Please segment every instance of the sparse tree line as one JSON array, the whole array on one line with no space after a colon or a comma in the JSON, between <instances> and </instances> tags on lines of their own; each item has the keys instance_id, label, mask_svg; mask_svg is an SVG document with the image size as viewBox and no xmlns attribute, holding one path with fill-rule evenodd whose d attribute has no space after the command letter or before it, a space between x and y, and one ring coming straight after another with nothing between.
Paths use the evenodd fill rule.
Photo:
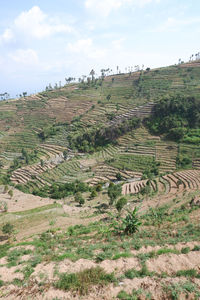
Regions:
<instances>
[{"instance_id":1,"label":"sparse tree line","mask_svg":"<svg viewBox=\"0 0 200 300\"><path fill-rule=\"evenodd\" d=\"M189 62L191 62L195 60L199 60L200 58L200 52L198 52L196 53L191 55L189 59ZM185 62L180 58L179 57L178 64L182 64Z\"/></svg>"}]
</instances>

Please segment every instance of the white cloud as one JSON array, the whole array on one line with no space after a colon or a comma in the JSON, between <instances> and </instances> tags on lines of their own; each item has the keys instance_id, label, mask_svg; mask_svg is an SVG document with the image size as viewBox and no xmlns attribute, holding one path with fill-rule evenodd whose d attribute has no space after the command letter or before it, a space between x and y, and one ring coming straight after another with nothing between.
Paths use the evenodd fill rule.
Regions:
<instances>
[{"instance_id":1,"label":"white cloud","mask_svg":"<svg viewBox=\"0 0 200 300\"><path fill-rule=\"evenodd\" d=\"M152 2L160 3L160 0L100 0L102 1L96 0L85 0L85 7L93 12L101 15L105 17L106 17L114 10L116 10L120 8L124 5L128 4L132 6L133 7L143 7L143 6Z\"/></svg>"},{"instance_id":2,"label":"white cloud","mask_svg":"<svg viewBox=\"0 0 200 300\"><path fill-rule=\"evenodd\" d=\"M52 35L60 33L69 33L73 31L73 28L66 24L61 23L59 20L52 19L41 10L38 6L33 6L30 10L22 12L14 21L12 25L4 31L4 33L0 37L0 42L7 42L11 41L15 37L21 37L25 36L29 38L41 39L52 36Z\"/></svg>"},{"instance_id":3,"label":"white cloud","mask_svg":"<svg viewBox=\"0 0 200 300\"><path fill-rule=\"evenodd\" d=\"M100 49L94 46L93 41L91 38L86 38L88 39L81 39L77 41L74 43L68 43L67 48L66 50L71 52L72 53L81 53L82 56L83 54L89 58L96 59L98 59L104 57L106 50L104 49Z\"/></svg>"},{"instance_id":4,"label":"white cloud","mask_svg":"<svg viewBox=\"0 0 200 300\"><path fill-rule=\"evenodd\" d=\"M152 30L149 31L154 32L175 32L179 30L184 26L186 26L200 23L200 18L194 18L178 19L171 17L169 17L165 22L158 27Z\"/></svg>"},{"instance_id":5,"label":"white cloud","mask_svg":"<svg viewBox=\"0 0 200 300\"><path fill-rule=\"evenodd\" d=\"M36 51L32 49L19 49L14 52L15 53L10 53L9 56L14 62L24 66L33 66L38 65L39 61L38 56Z\"/></svg>"},{"instance_id":6,"label":"white cloud","mask_svg":"<svg viewBox=\"0 0 200 300\"><path fill-rule=\"evenodd\" d=\"M72 31L72 28L67 25L58 23L59 24L53 24L46 14L44 14L38 6L35 6L28 11L23 12L15 19L14 24L16 29L23 33L39 39L50 36L53 34L66 32L68 33Z\"/></svg>"},{"instance_id":7,"label":"white cloud","mask_svg":"<svg viewBox=\"0 0 200 300\"><path fill-rule=\"evenodd\" d=\"M14 38L12 30L8 28L8 30L7 28L1 36L0 34L0 43L2 42L4 43L5 41L5 43L9 42Z\"/></svg>"},{"instance_id":8,"label":"white cloud","mask_svg":"<svg viewBox=\"0 0 200 300\"><path fill-rule=\"evenodd\" d=\"M112 41L112 45L114 48L115 49L121 49L125 40L125 38L119 38L121 39L114 40Z\"/></svg>"}]
</instances>

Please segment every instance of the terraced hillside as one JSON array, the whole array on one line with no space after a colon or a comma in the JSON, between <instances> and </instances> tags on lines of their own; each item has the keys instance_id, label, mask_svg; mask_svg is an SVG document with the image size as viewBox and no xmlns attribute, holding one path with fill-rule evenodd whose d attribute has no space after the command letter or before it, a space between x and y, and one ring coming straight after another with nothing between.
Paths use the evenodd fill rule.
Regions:
<instances>
[{"instance_id":1,"label":"terraced hillside","mask_svg":"<svg viewBox=\"0 0 200 300\"><path fill-rule=\"evenodd\" d=\"M125 74L119 74L97 79L88 83L70 84L64 87L23 98L0 102L0 251L0 299L46 299L51 300L70 299L104 300L117 299L178 299L200 299L200 229L199 224L200 202L200 150L198 142L199 128L192 127L186 139L171 139L165 134L156 135L152 129L158 128L159 117L151 123L151 118L155 118L157 103L163 97L174 95L174 103L170 104L170 109L175 111L179 104L175 95L190 96L189 100L195 107L196 99L200 99L200 61L174 66ZM168 126L175 123L177 136L187 133L188 120L172 115L166 122ZM184 113L187 109L187 102L185 108L180 110ZM198 121L198 113L194 116Z\"/></svg>"},{"instance_id":2,"label":"terraced hillside","mask_svg":"<svg viewBox=\"0 0 200 300\"><path fill-rule=\"evenodd\" d=\"M122 192L124 195L129 194L136 194L141 193L143 189L149 185L150 189L149 194L152 190L153 193L174 194L176 194L180 189L180 191L189 190L199 190L200 188L200 171L198 170L188 170L186 171L182 171L169 174L162 176L151 181L152 180L146 180L132 181L134 182L124 184Z\"/></svg>"},{"instance_id":3,"label":"terraced hillside","mask_svg":"<svg viewBox=\"0 0 200 300\"><path fill-rule=\"evenodd\" d=\"M79 121L78 126L88 127L110 121L112 125L118 120L128 117L136 113L135 109L147 103L154 102L161 97L178 92L179 94L194 96L199 98L199 61L193 63L146 71L137 72L129 74L124 74L105 77L103 81L91 86L74 84L52 91L39 93L39 94L16 100L4 101L0 101L0 119L1 145L0 149L4 164L10 164L10 158L20 153L23 147L29 150L33 149L42 142L38 137L38 133L47 127L72 121L75 117L79 117ZM56 136L50 138L50 143L56 144L60 142L63 146L67 146L67 134L69 130L64 126L59 126Z\"/></svg>"}]
</instances>

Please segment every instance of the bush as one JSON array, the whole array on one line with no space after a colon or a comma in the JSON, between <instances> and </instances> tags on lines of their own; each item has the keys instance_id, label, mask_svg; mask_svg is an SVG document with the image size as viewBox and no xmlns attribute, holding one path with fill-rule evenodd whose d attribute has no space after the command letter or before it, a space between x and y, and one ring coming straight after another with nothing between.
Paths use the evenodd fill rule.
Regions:
<instances>
[{"instance_id":1,"label":"bush","mask_svg":"<svg viewBox=\"0 0 200 300\"><path fill-rule=\"evenodd\" d=\"M1 279L0 281L0 286L1 288L4 284L4 283Z\"/></svg>"},{"instance_id":2,"label":"bush","mask_svg":"<svg viewBox=\"0 0 200 300\"><path fill-rule=\"evenodd\" d=\"M97 195L96 189L95 191L94 188L91 192L90 197L90 199L92 199L96 197Z\"/></svg>"},{"instance_id":3,"label":"bush","mask_svg":"<svg viewBox=\"0 0 200 300\"><path fill-rule=\"evenodd\" d=\"M123 208L127 203L127 199L123 197L119 199L116 204L116 209L118 210L119 214Z\"/></svg>"},{"instance_id":4,"label":"bush","mask_svg":"<svg viewBox=\"0 0 200 300\"><path fill-rule=\"evenodd\" d=\"M4 201L0 201L0 210L4 212L7 212L8 208L8 206L6 202Z\"/></svg>"},{"instance_id":5,"label":"bush","mask_svg":"<svg viewBox=\"0 0 200 300\"><path fill-rule=\"evenodd\" d=\"M119 181L123 180L122 179L122 177L121 173L118 172L116 175L116 179Z\"/></svg>"},{"instance_id":6,"label":"bush","mask_svg":"<svg viewBox=\"0 0 200 300\"><path fill-rule=\"evenodd\" d=\"M10 197L11 199L13 196L13 190L9 190L8 193L8 194Z\"/></svg>"},{"instance_id":7,"label":"bush","mask_svg":"<svg viewBox=\"0 0 200 300\"><path fill-rule=\"evenodd\" d=\"M102 184L98 184L96 187L96 191L98 192L102 191Z\"/></svg>"},{"instance_id":8,"label":"bush","mask_svg":"<svg viewBox=\"0 0 200 300\"><path fill-rule=\"evenodd\" d=\"M5 235L6 234L11 235L14 231L14 226L10 223L6 223L4 226L3 224L2 231Z\"/></svg>"},{"instance_id":9,"label":"bush","mask_svg":"<svg viewBox=\"0 0 200 300\"><path fill-rule=\"evenodd\" d=\"M79 202L80 206L84 205L85 201L85 200L82 196L79 200Z\"/></svg>"}]
</instances>

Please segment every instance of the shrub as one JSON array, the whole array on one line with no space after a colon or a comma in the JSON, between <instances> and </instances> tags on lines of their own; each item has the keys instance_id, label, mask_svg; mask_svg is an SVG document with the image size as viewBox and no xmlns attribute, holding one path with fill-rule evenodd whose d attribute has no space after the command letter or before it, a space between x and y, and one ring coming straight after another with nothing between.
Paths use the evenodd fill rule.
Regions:
<instances>
[{"instance_id":1,"label":"shrub","mask_svg":"<svg viewBox=\"0 0 200 300\"><path fill-rule=\"evenodd\" d=\"M98 184L96 187L96 191L98 192L102 191L102 184Z\"/></svg>"},{"instance_id":2,"label":"shrub","mask_svg":"<svg viewBox=\"0 0 200 300\"><path fill-rule=\"evenodd\" d=\"M4 226L3 224L2 231L5 235L6 234L11 235L12 234L14 230L14 226L10 223L6 223Z\"/></svg>"},{"instance_id":3,"label":"shrub","mask_svg":"<svg viewBox=\"0 0 200 300\"><path fill-rule=\"evenodd\" d=\"M122 179L122 177L121 173L118 172L116 175L116 179L119 181L123 180Z\"/></svg>"},{"instance_id":4,"label":"shrub","mask_svg":"<svg viewBox=\"0 0 200 300\"><path fill-rule=\"evenodd\" d=\"M116 209L118 210L119 214L123 208L127 203L127 199L123 197L119 199L116 204Z\"/></svg>"},{"instance_id":5,"label":"shrub","mask_svg":"<svg viewBox=\"0 0 200 300\"><path fill-rule=\"evenodd\" d=\"M190 248L189 247L185 247L181 249L181 253L184 254L186 254L190 252Z\"/></svg>"},{"instance_id":6,"label":"shrub","mask_svg":"<svg viewBox=\"0 0 200 300\"><path fill-rule=\"evenodd\" d=\"M1 279L0 281L0 286L1 288L4 284L4 283Z\"/></svg>"},{"instance_id":7,"label":"shrub","mask_svg":"<svg viewBox=\"0 0 200 300\"><path fill-rule=\"evenodd\" d=\"M0 210L4 212L7 212L8 208L8 206L6 202L4 201L0 201Z\"/></svg>"},{"instance_id":8,"label":"shrub","mask_svg":"<svg viewBox=\"0 0 200 300\"><path fill-rule=\"evenodd\" d=\"M10 197L11 199L13 196L13 190L9 190L8 193L8 194Z\"/></svg>"},{"instance_id":9,"label":"shrub","mask_svg":"<svg viewBox=\"0 0 200 300\"><path fill-rule=\"evenodd\" d=\"M92 199L96 197L97 195L96 189L95 191L94 188L91 192L90 197L90 199Z\"/></svg>"}]
</instances>

